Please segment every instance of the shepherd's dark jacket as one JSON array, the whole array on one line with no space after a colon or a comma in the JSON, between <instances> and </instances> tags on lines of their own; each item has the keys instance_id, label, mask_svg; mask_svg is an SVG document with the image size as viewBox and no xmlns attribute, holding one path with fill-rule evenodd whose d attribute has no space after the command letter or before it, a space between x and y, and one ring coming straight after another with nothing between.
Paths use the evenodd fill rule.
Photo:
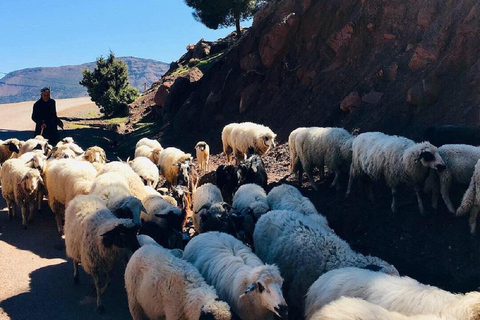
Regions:
<instances>
[{"instance_id":1,"label":"shepherd's dark jacket","mask_svg":"<svg viewBox=\"0 0 480 320\"><path fill-rule=\"evenodd\" d=\"M63 126L62 121L57 117L56 110L56 105L55 100L51 99L46 102L42 99L40 99L33 105L32 120L36 123L35 130L35 135L41 135L48 140L51 145L55 145L60 140L58 131L57 126ZM47 127L41 133L41 125L45 123Z\"/></svg>"}]
</instances>

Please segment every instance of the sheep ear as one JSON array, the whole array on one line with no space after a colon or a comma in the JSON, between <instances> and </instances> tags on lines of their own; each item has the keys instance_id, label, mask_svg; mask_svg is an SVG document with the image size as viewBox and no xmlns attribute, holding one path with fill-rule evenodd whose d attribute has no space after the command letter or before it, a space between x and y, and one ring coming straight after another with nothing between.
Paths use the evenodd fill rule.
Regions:
<instances>
[{"instance_id":1,"label":"sheep ear","mask_svg":"<svg viewBox=\"0 0 480 320\"><path fill-rule=\"evenodd\" d=\"M257 286L260 294L261 293L265 290L265 289L261 282L257 282Z\"/></svg>"},{"instance_id":2,"label":"sheep ear","mask_svg":"<svg viewBox=\"0 0 480 320\"><path fill-rule=\"evenodd\" d=\"M257 283L253 283L251 284L250 284L242 295L240 295L240 298L242 298L242 297L250 292L254 291L255 290L257 285L255 284Z\"/></svg>"},{"instance_id":3,"label":"sheep ear","mask_svg":"<svg viewBox=\"0 0 480 320\"><path fill-rule=\"evenodd\" d=\"M146 209L143 204L142 204L140 208L141 211L146 212L144 213L148 215L148 213Z\"/></svg>"},{"instance_id":4,"label":"sheep ear","mask_svg":"<svg viewBox=\"0 0 480 320\"><path fill-rule=\"evenodd\" d=\"M32 149L35 150L43 150L43 146L39 143Z\"/></svg>"},{"instance_id":5,"label":"sheep ear","mask_svg":"<svg viewBox=\"0 0 480 320\"><path fill-rule=\"evenodd\" d=\"M15 152L18 153L20 151L17 145L12 142L10 142L7 144L9 147L9 151Z\"/></svg>"}]
</instances>

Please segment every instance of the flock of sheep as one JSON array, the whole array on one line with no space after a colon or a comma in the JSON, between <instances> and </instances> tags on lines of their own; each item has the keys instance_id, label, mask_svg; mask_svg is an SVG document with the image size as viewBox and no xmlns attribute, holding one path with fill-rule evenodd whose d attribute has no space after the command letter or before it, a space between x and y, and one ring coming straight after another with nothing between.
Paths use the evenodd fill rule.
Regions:
<instances>
[{"instance_id":1,"label":"flock of sheep","mask_svg":"<svg viewBox=\"0 0 480 320\"><path fill-rule=\"evenodd\" d=\"M78 264L93 278L97 295L97 312L104 312L102 297L110 282L109 274L118 260L125 264L125 285L130 313L135 320L144 319L241 319L246 320L287 318L289 307L309 320L346 319L480 319L480 292L454 294L400 275L395 267L382 259L356 252L330 228L327 220L295 186L281 184L266 192L267 176L261 157L275 146L275 134L266 126L247 122L228 124L222 131L223 149L229 163L216 167L215 182L199 185L199 176L209 171L209 145L202 141L195 146L198 165L194 164L192 155L173 147L163 148L158 141L144 138L137 142L133 161L107 161L104 150L96 146L84 150L70 138L65 138L52 148L41 136L23 142L13 138L0 142L0 179L10 218L15 217L16 205L21 207L23 228L27 228L37 206L39 211L45 195L56 219L58 232L65 237L66 255L73 260L74 283L79 284ZM323 180L325 167L336 174L332 186L340 189L348 177L347 197L357 183L384 180L392 191L392 211L397 211L396 196L399 185L406 184L416 192L420 214L425 213L420 194L423 188L432 193L432 204L436 209L440 194L450 212L455 212L448 194L451 183L470 184L456 215L471 213L470 228L474 233L480 201L476 186L480 181L480 148L466 145L445 145L438 148L428 142L417 143L404 137L390 136L377 132L363 133L355 136L340 128L313 128L297 128L289 135L290 169L301 180L304 171L315 189L313 169L317 167ZM166 179L166 187L158 186L160 175Z\"/></svg>"}]
</instances>

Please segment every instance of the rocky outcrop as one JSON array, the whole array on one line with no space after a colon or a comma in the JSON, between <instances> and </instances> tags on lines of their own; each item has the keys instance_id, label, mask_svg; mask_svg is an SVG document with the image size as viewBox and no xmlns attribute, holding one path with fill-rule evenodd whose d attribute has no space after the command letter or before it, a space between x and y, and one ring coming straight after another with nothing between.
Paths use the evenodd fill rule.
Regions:
<instances>
[{"instance_id":1,"label":"rocky outcrop","mask_svg":"<svg viewBox=\"0 0 480 320\"><path fill-rule=\"evenodd\" d=\"M473 0L433 0L426 2L410 0L348 0L344 1L324 0L284 0L270 2L255 15L252 27L196 82L176 80L164 102L164 111L169 114L170 124L164 138L190 146L201 136L211 137L209 143L215 151L220 149L220 131L226 123L234 121L254 121L266 124L278 134L279 140L286 140L289 132L299 126L340 126L348 129L359 128L363 131L374 130L403 135L416 139L421 138L426 127L435 124L464 124L475 125L479 122L480 87L480 4ZM341 109L342 102L351 92L358 92L357 96ZM185 133L180 140L175 134L180 131ZM198 44L189 49L193 53ZM210 45L210 52L214 51L214 46Z\"/></svg>"}]
</instances>

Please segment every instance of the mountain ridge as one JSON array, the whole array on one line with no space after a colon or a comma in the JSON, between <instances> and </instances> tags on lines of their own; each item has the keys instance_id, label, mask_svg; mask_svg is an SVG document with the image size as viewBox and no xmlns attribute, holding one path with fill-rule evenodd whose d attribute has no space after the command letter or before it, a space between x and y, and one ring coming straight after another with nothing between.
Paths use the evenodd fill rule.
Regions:
<instances>
[{"instance_id":1,"label":"mountain ridge","mask_svg":"<svg viewBox=\"0 0 480 320\"><path fill-rule=\"evenodd\" d=\"M96 62L87 62L82 64L53 67L34 67L17 70L10 72L0 79L0 103L10 103L34 100L38 99L39 95L39 88L49 86L52 90L52 96L57 99L64 98L72 98L88 96L86 89L78 83L82 78L82 70L86 68L92 70L96 67ZM127 64L129 71L129 80L131 85L143 92L145 82L148 86L152 83L156 81L165 73L169 66L167 63L151 59L140 58L129 56L116 58L123 61Z\"/></svg>"}]
</instances>

